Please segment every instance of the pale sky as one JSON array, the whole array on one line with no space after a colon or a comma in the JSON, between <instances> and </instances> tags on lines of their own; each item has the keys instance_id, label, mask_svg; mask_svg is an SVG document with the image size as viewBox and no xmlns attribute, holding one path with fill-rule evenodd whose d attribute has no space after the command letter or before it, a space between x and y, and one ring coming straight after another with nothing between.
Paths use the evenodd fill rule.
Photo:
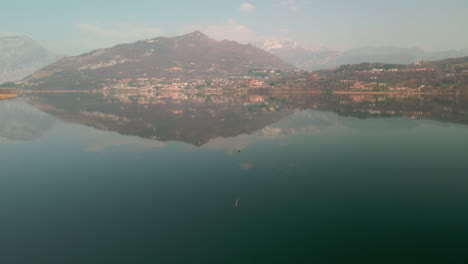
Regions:
<instances>
[{"instance_id":1,"label":"pale sky","mask_svg":"<svg viewBox=\"0 0 468 264\"><path fill-rule=\"evenodd\" d=\"M252 0L248 1L226 0L190 1L174 0L170 1L154 0L85 0L75 1L53 0L3 0L0 4L0 35L25 35L32 38L48 49L66 55L74 55L94 49L161 36L171 36L183 34L198 29L217 39L229 39L247 43L258 39L283 38L291 39L315 47L321 46L341 50L369 46L385 46L418 47L432 51L452 49L468 49L468 0L321 0Z\"/></svg>"}]
</instances>

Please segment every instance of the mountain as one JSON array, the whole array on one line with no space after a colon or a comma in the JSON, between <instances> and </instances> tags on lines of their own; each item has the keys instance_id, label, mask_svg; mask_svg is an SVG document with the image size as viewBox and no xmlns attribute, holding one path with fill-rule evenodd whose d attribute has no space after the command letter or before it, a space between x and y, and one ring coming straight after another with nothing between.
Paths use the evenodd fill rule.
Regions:
<instances>
[{"instance_id":1,"label":"mountain","mask_svg":"<svg viewBox=\"0 0 468 264\"><path fill-rule=\"evenodd\" d=\"M334 51L325 48L317 49L308 48L304 45L291 40L263 40L252 43L256 46L277 56L301 69L313 71L313 70L328 69L334 68L345 64L374 63L403 64L408 64L422 60L439 60L449 58L463 57L468 55L468 50L453 50L438 52L427 52L418 48L404 48L388 46L386 47L369 47L353 49L343 52Z\"/></svg>"},{"instance_id":2,"label":"mountain","mask_svg":"<svg viewBox=\"0 0 468 264\"><path fill-rule=\"evenodd\" d=\"M245 45L232 41L217 41L198 31L189 34L172 38L160 37L128 44L122 44L111 48L96 50L79 56L64 58L44 68L25 79L25 82L36 84L37 87L46 87L50 89L81 89L90 88L102 81L110 79L165 78L172 79L177 78L181 80L208 79L243 74L258 68L272 68L282 70L291 70L295 68L277 57L249 44Z\"/></svg>"},{"instance_id":3,"label":"mountain","mask_svg":"<svg viewBox=\"0 0 468 264\"><path fill-rule=\"evenodd\" d=\"M298 50L296 51L306 50L306 48L297 42L295 41L284 39L280 39L276 40L260 40L252 43L252 45L269 52L276 51L293 51Z\"/></svg>"},{"instance_id":4,"label":"mountain","mask_svg":"<svg viewBox=\"0 0 468 264\"><path fill-rule=\"evenodd\" d=\"M4 37L0 37L0 84L6 82L17 81L31 74L37 70L59 59L59 56L50 52L39 45L33 40L27 37L21 36L8 36Z\"/></svg>"}]
</instances>

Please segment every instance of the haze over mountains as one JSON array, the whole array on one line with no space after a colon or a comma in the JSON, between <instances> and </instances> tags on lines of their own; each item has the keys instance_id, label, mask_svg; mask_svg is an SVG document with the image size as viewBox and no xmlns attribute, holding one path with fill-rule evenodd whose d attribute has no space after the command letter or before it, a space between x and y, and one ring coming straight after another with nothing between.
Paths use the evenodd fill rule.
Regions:
<instances>
[{"instance_id":1,"label":"haze over mountains","mask_svg":"<svg viewBox=\"0 0 468 264\"><path fill-rule=\"evenodd\" d=\"M25 77L24 82L37 88L60 89L89 89L101 87L103 81L145 78L176 80L181 83L193 80L212 80L218 78L253 76L275 70L287 72L298 68L310 71L333 68L346 64L357 64L365 62L375 62L391 64L408 64L421 60L437 60L445 58L468 56L468 51L427 52L417 48L379 47L352 49L343 53L325 48L310 48L297 42L288 40L265 40L246 45L233 41L217 41L198 31L186 35L168 38L162 37L96 50L77 56L63 58L51 64L58 56L49 52L27 37L0 37L0 83L19 80Z\"/></svg>"},{"instance_id":2,"label":"haze over mountains","mask_svg":"<svg viewBox=\"0 0 468 264\"><path fill-rule=\"evenodd\" d=\"M59 59L61 57L49 51L42 47L29 37L21 36L7 36L3 37L0 37L0 84L7 82L20 80L41 68Z\"/></svg>"},{"instance_id":3,"label":"haze over mountains","mask_svg":"<svg viewBox=\"0 0 468 264\"><path fill-rule=\"evenodd\" d=\"M255 67L273 68L283 70L294 70L293 66L273 55L249 44L245 45L232 41L217 41L198 31L189 34L172 38L160 37L128 44L121 44L111 48L97 50L78 56L64 58L44 68L27 78L26 81L39 83L46 82L49 86L66 84L74 86L84 82L95 82L106 79L143 78L179 78L183 80L204 79L230 76L244 73Z\"/></svg>"},{"instance_id":4,"label":"haze over mountains","mask_svg":"<svg viewBox=\"0 0 468 264\"><path fill-rule=\"evenodd\" d=\"M357 48L342 52L331 50L323 47L319 48L310 48L297 42L289 40L263 40L252 43L252 44L279 57L301 69L310 71L334 68L344 64L375 63L402 64L408 64L422 60L439 60L449 58L468 56L468 49L464 50L452 50L437 52L428 52L418 48L402 48L393 46L379 47L371 47Z\"/></svg>"}]
</instances>

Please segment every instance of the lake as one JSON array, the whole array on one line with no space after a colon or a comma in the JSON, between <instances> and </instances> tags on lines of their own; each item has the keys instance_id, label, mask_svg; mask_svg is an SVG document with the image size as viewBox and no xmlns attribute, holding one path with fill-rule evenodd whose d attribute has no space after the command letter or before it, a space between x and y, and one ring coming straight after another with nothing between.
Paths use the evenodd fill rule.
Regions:
<instances>
[{"instance_id":1,"label":"lake","mask_svg":"<svg viewBox=\"0 0 468 264\"><path fill-rule=\"evenodd\" d=\"M77 93L38 93L0 102L0 263L294 263L466 263L468 242L468 97L461 95L442 96L424 95L226 94L189 94L169 93L153 98L138 95Z\"/></svg>"}]
</instances>

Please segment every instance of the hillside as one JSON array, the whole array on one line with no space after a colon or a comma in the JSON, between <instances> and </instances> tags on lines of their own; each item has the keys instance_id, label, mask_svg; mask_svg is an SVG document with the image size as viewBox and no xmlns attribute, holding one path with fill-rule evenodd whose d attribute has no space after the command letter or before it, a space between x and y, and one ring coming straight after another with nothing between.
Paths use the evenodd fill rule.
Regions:
<instances>
[{"instance_id":1,"label":"hillside","mask_svg":"<svg viewBox=\"0 0 468 264\"><path fill-rule=\"evenodd\" d=\"M175 79L188 81L198 79L210 79L235 75L242 75L260 69L291 70L295 68L275 56L268 53L251 45L245 45L232 41L216 41L198 31L189 34L172 38L160 37L129 44L122 44L111 48L97 50L78 56L65 58L44 68L28 77L24 81L34 88L61 89L88 89L100 87L101 82L112 79L116 80L146 78L158 78Z\"/></svg>"},{"instance_id":2,"label":"hillside","mask_svg":"<svg viewBox=\"0 0 468 264\"><path fill-rule=\"evenodd\" d=\"M295 90L309 90L335 92L339 91L344 92L434 92L443 93L468 92L468 57L457 58L434 61L423 61L410 64L399 64L367 63L344 65L332 70L323 70L310 73L296 73L274 81L272 89Z\"/></svg>"},{"instance_id":3,"label":"hillside","mask_svg":"<svg viewBox=\"0 0 468 264\"><path fill-rule=\"evenodd\" d=\"M18 81L39 69L59 59L59 56L52 53L42 47L30 38L21 36L8 36L4 37L0 37L0 84L5 82Z\"/></svg>"}]
</instances>

